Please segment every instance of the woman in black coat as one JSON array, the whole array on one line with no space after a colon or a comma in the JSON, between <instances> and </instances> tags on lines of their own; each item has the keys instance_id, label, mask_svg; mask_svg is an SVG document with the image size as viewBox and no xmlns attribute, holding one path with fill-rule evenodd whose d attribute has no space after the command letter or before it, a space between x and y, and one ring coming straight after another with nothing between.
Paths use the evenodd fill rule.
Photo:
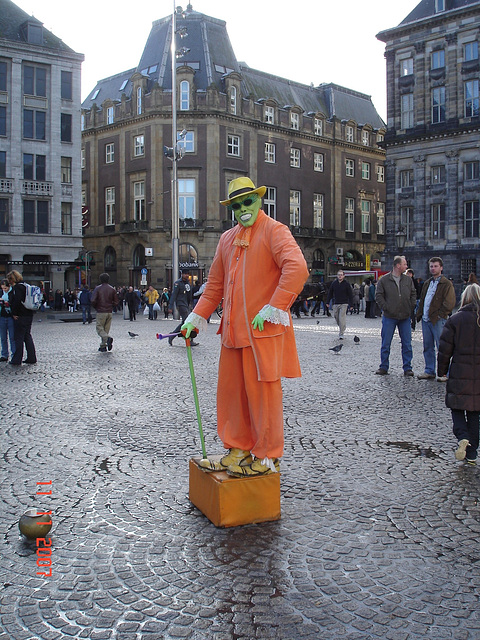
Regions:
<instances>
[{"instance_id":1,"label":"woman in black coat","mask_svg":"<svg viewBox=\"0 0 480 640\"><path fill-rule=\"evenodd\" d=\"M448 319L440 338L437 361L437 376L448 376L446 391L446 406L451 409L453 422L453 432L459 442L455 455L458 461L466 458L466 462L475 466L479 442L480 394L480 285L472 284L467 286L462 294L459 311Z\"/></svg>"}]
</instances>

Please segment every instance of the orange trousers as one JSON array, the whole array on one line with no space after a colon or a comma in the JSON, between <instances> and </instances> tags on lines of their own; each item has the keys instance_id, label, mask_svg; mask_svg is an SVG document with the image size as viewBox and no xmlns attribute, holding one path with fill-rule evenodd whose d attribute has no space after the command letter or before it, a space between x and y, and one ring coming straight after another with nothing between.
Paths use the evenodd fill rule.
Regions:
<instances>
[{"instance_id":1,"label":"orange trousers","mask_svg":"<svg viewBox=\"0 0 480 640\"><path fill-rule=\"evenodd\" d=\"M226 449L237 448L250 451L259 459L267 458L282 457L284 445L283 420L283 403L281 381L263 382L258 380L257 369L251 347L239 348L227 348L222 346L220 356L217 395L217 431Z\"/></svg>"}]
</instances>

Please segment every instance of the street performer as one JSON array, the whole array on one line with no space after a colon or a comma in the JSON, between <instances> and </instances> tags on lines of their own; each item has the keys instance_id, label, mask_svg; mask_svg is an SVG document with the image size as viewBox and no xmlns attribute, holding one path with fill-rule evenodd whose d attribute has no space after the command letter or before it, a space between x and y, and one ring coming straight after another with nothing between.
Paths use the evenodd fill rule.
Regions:
<instances>
[{"instance_id":1,"label":"street performer","mask_svg":"<svg viewBox=\"0 0 480 640\"><path fill-rule=\"evenodd\" d=\"M289 309L296 299L308 276L307 265L300 249L287 226L267 216L261 209L261 199L267 190L265 186L257 187L247 176L231 180L228 189L228 198L220 203L232 211L238 224L221 236L203 294L181 328L188 339L191 332L206 329L206 321L223 299L223 313L219 331L222 344L219 365L217 393L217 432L228 452L218 461L203 459L198 463L204 471L226 470L230 475L239 477L264 475L278 471L284 445L281 377L300 377L301 373Z\"/></svg>"}]
</instances>

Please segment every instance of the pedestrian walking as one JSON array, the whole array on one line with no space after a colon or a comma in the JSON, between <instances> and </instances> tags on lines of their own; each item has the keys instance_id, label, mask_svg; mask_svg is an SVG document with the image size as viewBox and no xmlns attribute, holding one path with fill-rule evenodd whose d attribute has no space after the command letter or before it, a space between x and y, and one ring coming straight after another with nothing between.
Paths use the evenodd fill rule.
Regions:
<instances>
[{"instance_id":1,"label":"pedestrian walking","mask_svg":"<svg viewBox=\"0 0 480 640\"><path fill-rule=\"evenodd\" d=\"M345 280L345 274L343 270L339 270L337 273L337 279L333 281L330 287L329 292L328 306L331 307L333 302L333 314L336 322L339 328L339 339L343 341L346 328L346 318L347 310L353 305L353 294L351 285Z\"/></svg>"},{"instance_id":2,"label":"pedestrian walking","mask_svg":"<svg viewBox=\"0 0 480 640\"><path fill-rule=\"evenodd\" d=\"M21 366L25 347L27 354L24 364L35 364L37 360L35 347L31 333L34 311L27 309L24 305L26 298L26 288L23 282L23 277L19 272L14 270L7 274L7 279L12 288L9 294L9 301L14 322L14 328L15 350L10 359L10 364L14 366Z\"/></svg>"},{"instance_id":3,"label":"pedestrian walking","mask_svg":"<svg viewBox=\"0 0 480 640\"><path fill-rule=\"evenodd\" d=\"M15 351L14 323L9 298L9 294L12 288L8 280L4 279L1 283L0 312L0 327L1 353L0 362L8 362L9 354L9 342L10 344L10 351L12 358Z\"/></svg>"},{"instance_id":4,"label":"pedestrian walking","mask_svg":"<svg viewBox=\"0 0 480 640\"><path fill-rule=\"evenodd\" d=\"M138 307L138 297L134 290L134 286L129 286L127 291L125 294L124 299L127 305L129 312L129 321L136 321L136 311Z\"/></svg>"},{"instance_id":5,"label":"pedestrian walking","mask_svg":"<svg viewBox=\"0 0 480 640\"><path fill-rule=\"evenodd\" d=\"M479 441L480 395L480 286L474 283L467 286L461 296L459 311L447 320L440 336L437 360L437 371L439 376L447 377L445 405L451 409L453 425L453 432L458 441L458 447L455 453L456 460L463 460L472 465L476 465Z\"/></svg>"},{"instance_id":6,"label":"pedestrian walking","mask_svg":"<svg viewBox=\"0 0 480 640\"><path fill-rule=\"evenodd\" d=\"M96 309L96 330L101 339L99 350L101 352L111 351L113 344L113 337L110 336L110 331L112 320L113 308L119 304L118 296L115 290L109 283L110 278L108 273L102 273L100 276L100 284L94 289L91 301L91 305Z\"/></svg>"},{"instance_id":7,"label":"pedestrian walking","mask_svg":"<svg viewBox=\"0 0 480 640\"><path fill-rule=\"evenodd\" d=\"M413 376L412 365L412 359L413 355L411 339L411 323L410 316L416 302L416 293L412 278L406 275L407 262L404 256L395 256L392 271L380 278L377 285L376 294L376 301L382 313L381 348L381 361L379 369L375 373L379 375L387 375L389 368L389 360L391 344L396 327L400 337L402 348L403 371L405 376Z\"/></svg>"},{"instance_id":8,"label":"pedestrian walking","mask_svg":"<svg viewBox=\"0 0 480 640\"><path fill-rule=\"evenodd\" d=\"M425 366L424 373L417 375L418 379L425 380L436 378L436 349L438 350L439 339L446 322L454 307L456 299L453 285L449 279L442 275L443 267L443 260L439 257L434 257L429 260L429 269L431 276L423 285L416 317L418 322L422 321L423 351ZM438 376L439 381L446 381L445 376Z\"/></svg>"},{"instance_id":9,"label":"pedestrian walking","mask_svg":"<svg viewBox=\"0 0 480 640\"><path fill-rule=\"evenodd\" d=\"M79 302L82 313L82 320L83 324L90 323L92 322L91 307L91 303L92 293L89 288L87 284L85 284L80 292L79 297Z\"/></svg>"},{"instance_id":10,"label":"pedestrian walking","mask_svg":"<svg viewBox=\"0 0 480 640\"><path fill-rule=\"evenodd\" d=\"M149 320L154 320L156 317L156 313L154 310L154 306L160 296L158 292L151 284L145 294L149 310L148 317Z\"/></svg>"},{"instance_id":11,"label":"pedestrian walking","mask_svg":"<svg viewBox=\"0 0 480 640\"><path fill-rule=\"evenodd\" d=\"M168 320L169 310L169 303L170 295L168 289L169 288L163 288L163 290L159 300L159 304L162 306L164 313L164 318Z\"/></svg>"},{"instance_id":12,"label":"pedestrian walking","mask_svg":"<svg viewBox=\"0 0 480 640\"><path fill-rule=\"evenodd\" d=\"M192 293L190 283L190 271L184 269L181 273L181 277L175 283L169 303L169 309L173 312L175 304L181 317L181 322L174 330L172 333L179 333L190 312L190 307L192 303ZM173 343L174 337L170 337L168 340L170 347ZM189 343L193 346L199 346L193 340Z\"/></svg>"}]
</instances>

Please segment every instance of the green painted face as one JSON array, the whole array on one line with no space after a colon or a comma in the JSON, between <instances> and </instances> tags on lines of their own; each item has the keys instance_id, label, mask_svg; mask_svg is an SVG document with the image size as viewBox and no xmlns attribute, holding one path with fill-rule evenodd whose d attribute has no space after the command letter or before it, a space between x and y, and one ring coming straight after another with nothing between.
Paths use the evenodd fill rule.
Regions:
<instances>
[{"instance_id":1,"label":"green painted face","mask_svg":"<svg viewBox=\"0 0 480 640\"><path fill-rule=\"evenodd\" d=\"M253 225L258 217L258 213L261 207L261 198L259 198L258 194L250 194L247 196L240 196L232 200L228 207L229 210L234 212L234 216L238 223L245 227L249 227Z\"/></svg>"}]
</instances>

